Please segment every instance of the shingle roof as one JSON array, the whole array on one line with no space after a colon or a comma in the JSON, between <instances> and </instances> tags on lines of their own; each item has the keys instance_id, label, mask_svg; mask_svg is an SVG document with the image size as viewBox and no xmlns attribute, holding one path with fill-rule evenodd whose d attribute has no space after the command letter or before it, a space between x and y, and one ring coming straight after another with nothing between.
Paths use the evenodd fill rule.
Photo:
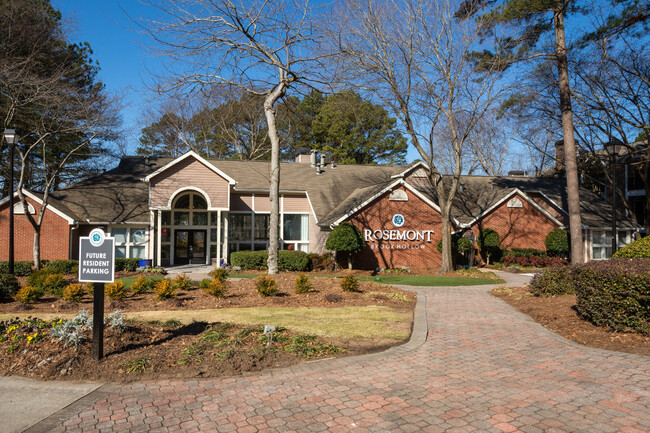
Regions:
<instances>
[{"instance_id":1,"label":"shingle roof","mask_svg":"<svg viewBox=\"0 0 650 433\"><path fill-rule=\"evenodd\" d=\"M52 193L52 204L78 221L125 223L149 223L148 186L142 179L170 162L173 158L163 158L130 156L122 158L117 167L104 173L82 181L63 190ZM325 168L321 174L316 174L316 169L305 163L281 163L280 190L286 192L307 192L319 224L328 225L344 216L368 199L386 188L396 180L392 176L405 172L410 166L344 165ZM468 223L516 189L528 194L537 193L543 194L563 209L567 210L566 181L559 178L463 176L461 180L463 188L459 191L452 208L452 216L462 224ZM234 192L268 191L270 166L266 161L208 160L214 166L236 180ZM583 224L590 227L608 227L610 223L612 206L585 188L581 190L581 204ZM635 222L619 213L619 227L640 228ZM411 184L437 204L436 192L430 188Z\"/></svg>"}]
</instances>

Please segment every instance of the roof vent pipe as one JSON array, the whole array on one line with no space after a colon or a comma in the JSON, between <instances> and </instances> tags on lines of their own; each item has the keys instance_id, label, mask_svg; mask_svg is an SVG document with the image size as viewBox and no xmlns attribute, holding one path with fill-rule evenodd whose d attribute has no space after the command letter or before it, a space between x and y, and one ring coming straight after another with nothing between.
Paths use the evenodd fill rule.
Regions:
<instances>
[{"instance_id":1,"label":"roof vent pipe","mask_svg":"<svg viewBox=\"0 0 650 433\"><path fill-rule=\"evenodd\" d=\"M317 157L316 150L311 150L310 155L310 162L311 168L315 168L317 165Z\"/></svg>"},{"instance_id":2,"label":"roof vent pipe","mask_svg":"<svg viewBox=\"0 0 650 433\"><path fill-rule=\"evenodd\" d=\"M325 154L321 152L320 157L320 164L321 168L324 168L326 165L326 159Z\"/></svg>"},{"instance_id":3,"label":"roof vent pipe","mask_svg":"<svg viewBox=\"0 0 650 433\"><path fill-rule=\"evenodd\" d=\"M337 163L336 159L337 160L336 156L332 156L331 159L331 167L332 169L336 168Z\"/></svg>"}]
</instances>

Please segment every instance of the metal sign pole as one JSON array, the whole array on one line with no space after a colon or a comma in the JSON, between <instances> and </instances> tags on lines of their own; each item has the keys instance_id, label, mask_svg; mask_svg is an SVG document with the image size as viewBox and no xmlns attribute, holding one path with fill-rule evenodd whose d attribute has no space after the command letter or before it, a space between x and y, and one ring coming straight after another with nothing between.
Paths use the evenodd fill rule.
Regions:
<instances>
[{"instance_id":1,"label":"metal sign pole","mask_svg":"<svg viewBox=\"0 0 650 433\"><path fill-rule=\"evenodd\" d=\"M93 357L95 360L99 360L103 358L104 339L104 283L98 283L96 282L92 284L94 288L93 299Z\"/></svg>"}]
</instances>

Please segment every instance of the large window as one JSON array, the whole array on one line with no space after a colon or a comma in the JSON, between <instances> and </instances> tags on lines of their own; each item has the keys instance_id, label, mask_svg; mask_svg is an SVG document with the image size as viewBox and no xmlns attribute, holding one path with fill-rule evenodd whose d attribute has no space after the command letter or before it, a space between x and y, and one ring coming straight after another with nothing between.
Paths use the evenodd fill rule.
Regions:
<instances>
[{"instance_id":1,"label":"large window","mask_svg":"<svg viewBox=\"0 0 650 433\"><path fill-rule=\"evenodd\" d=\"M591 235L592 259L599 260L611 258L612 254L612 234L611 230L592 230ZM617 231L617 246L619 249L627 245L631 242L631 236L629 231Z\"/></svg>"},{"instance_id":2,"label":"large window","mask_svg":"<svg viewBox=\"0 0 650 433\"><path fill-rule=\"evenodd\" d=\"M146 249L148 233L148 229L144 227L112 227L110 230L111 234L115 239L115 249L116 257L127 258L136 258L147 259L147 254Z\"/></svg>"},{"instance_id":3,"label":"large window","mask_svg":"<svg viewBox=\"0 0 650 433\"><path fill-rule=\"evenodd\" d=\"M308 252L309 242L309 214L284 214L283 219L283 231L284 249L297 250Z\"/></svg>"}]
</instances>

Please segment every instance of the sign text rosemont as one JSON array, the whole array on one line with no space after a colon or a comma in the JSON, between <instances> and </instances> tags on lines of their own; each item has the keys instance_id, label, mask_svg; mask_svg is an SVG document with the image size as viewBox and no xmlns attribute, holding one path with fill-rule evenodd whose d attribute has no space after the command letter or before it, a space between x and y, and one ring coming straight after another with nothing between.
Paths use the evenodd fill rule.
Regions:
<instances>
[{"instance_id":1,"label":"sign text rosemont","mask_svg":"<svg viewBox=\"0 0 650 433\"><path fill-rule=\"evenodd\" d=\"M434 232L434 230L376 230L364 229L364 238L366 242L374 242L382 240L387 241L412 241L431 242L431 236Z\"/></svg>"}]
</instances>

